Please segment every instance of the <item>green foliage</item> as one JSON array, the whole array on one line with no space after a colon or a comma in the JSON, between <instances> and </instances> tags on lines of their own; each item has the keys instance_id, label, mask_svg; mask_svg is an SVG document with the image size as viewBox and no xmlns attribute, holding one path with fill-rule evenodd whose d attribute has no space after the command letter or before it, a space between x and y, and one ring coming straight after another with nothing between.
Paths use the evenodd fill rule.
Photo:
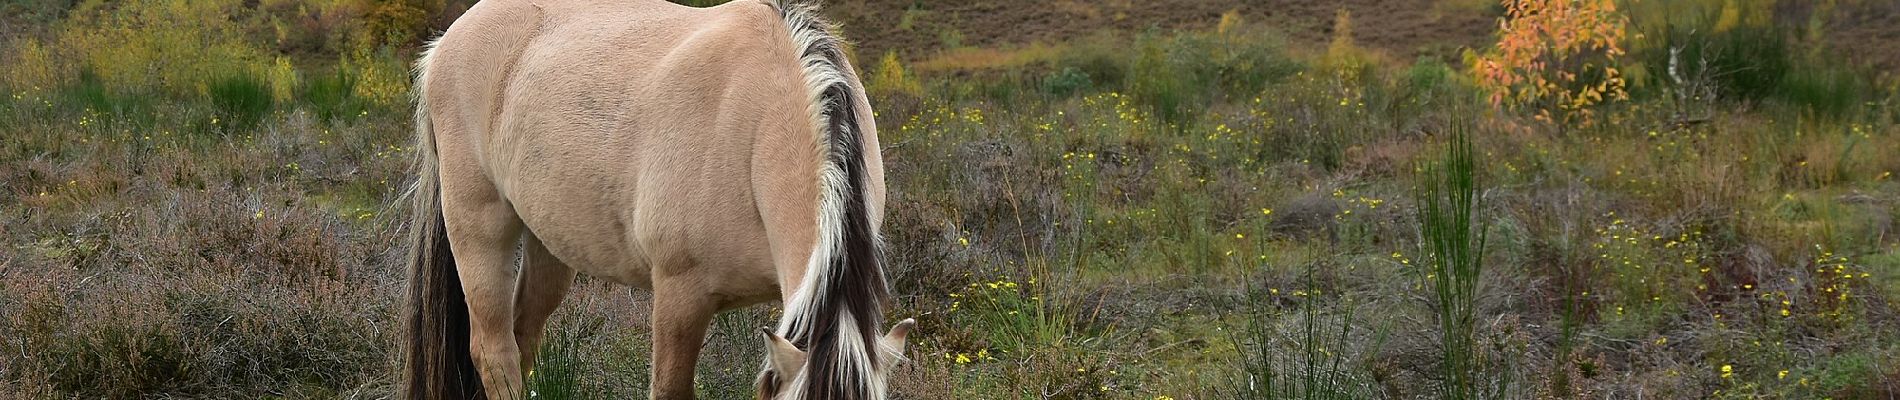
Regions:
<instances>
[{"instance_id":1,"label":"green foliage","mask_svg":"<svg viewBox=\"0 0 1900 400\"><path fill-rule=\"evenodd\" d=\"M1448 64L1435 58L1421 57L1405 70L1404 77L1405 88L1412 99L1416 100L1448 89L1452 83L1451 78L1456 74Z\"/></svg>"},{"instance_id":2,"label":"green foliage","mask_svg":"<svg viewBox=\"0 0 1900 400\"><path fill-rule=\"evenodd\" d=\"M160 93L183 97L202 94L208 85L234 70L261 74L269 66L261 51L246 40L240 18L232 16L243 9L237 0L198 1L143 0L120 4L86 3L77 7L45 46L63 50L47 61L60 71L86 70L94 72L106 86L123 93ZM12 82L17 86L57 87L66 82L67 76L49 76L50 81Z\"/></svg>"},{"instance_id":3,"label":"green foliage","mask_svg":"<svg viewBox=\"0 0 1900 400\"><path fill-rule=\"evenodd\" d=\"M1134 56L1131 63L1124 69L1128 75L1141 78L1126 82L1128 93L1166 122L1178 126L1194 122L1193 117L1222 94L1259 92L1269 84L1287 79L1304 68L1284 54L1277 36L1263 31L1237 29L1226 33L1185 34L1166 36L1149 33L1136 39L1132 49Z\"/></svg>"},{"instance_id":4,"label":"green foliage","mask_svg":"<svg viewBox=\"0 0 1900 400\"><path fill-rule=\"evenodd\" d=\"M1046 76L1042 80L1042 88L1045 93L1053 96L1066 97L1093 87L1094 83L1088 74L1073 66L1065 67Z\"/></svg>"},{"instance_id":5,"label":"green foliage","mask_svg":"<svg viewBox=\"0 0 1900 400\"><path fill-rule=\"evenodd\" d=\"M1442 355L1440 397L1446 399L1475 399L1489 397L1479 381L1486 368L1477 344L1476 299L1479 293L1488 229L1482 214L1483 206L1482 190L1478 181L1479 164L1469 134L1468 122L1455 122L1443 161L1427 165L1416 195L1423 255L1429 274L1421 277L1432 290L1437 321L1440 326Z\"/></svg>"},{"instance_id":6,"label":"green foliage","mask_svg":"<svg viewBox=\"0 0 1900 400\"><path fill-rule=\"evenodd\" d=\"M243 74L233 74L212 83L208 91L212 104L218 108L220 114L226 116L234 127L242 129L256 126L272 109L272 95L266 83L252 76Z\"/></svg>"},{"instance_id":7,"label":"green foliage","mask_svg":"<svg viewBox=\"0 0 1900 400\"><path fill-rule=\"evenodd\" d=\"M115 111L119 109L117 96L110 92L95 74L88 72L82 72L76 83L63 88L62 103L78 105L86 109L105 111Z\"/></svg>"},{"instance_id":8,"label":"green foliage","mask_svg":"<svg viewBox=\"0 0 1900 400\"><path fill-rule=\"evenodd\" d=\"M1269 288L1250 288L1247 292L1242 317L1244 324L1239 335L1229 335L1239 353L1237 357L1240 373L1231 384L1233 397L1247 399L1290 399L1315 400L1379 398L1380 389L1364 364L1368 354L1377 354L1387 335L1383 327L1369 339L1364 326L1373 322L1354 317L1357 306L1349 298L1324 296L1316 284L1319 265L1314 263L1304 272L1306 289L1289 289L1285 293ZM1336 312L1323 311L1319 304L1330 299L1336 302ZM1370 339L1370 349L1349 353L1358 343ZM1296 318L1298 325L1283 328L1272 324ZM1280 310L1286 302L1297 303L1294 314Z\"/></svg>"},{"instance_id":9,"label":"green foliage","mask_svg":"<svg viewBox=\"0 0 1900 400\"><path fill-rule=\"evenodd\" d=\"M1709 121L1677 126L1649 124L1668 99L1640 97L1626 109L1607 108L1596 135L1549 135L1516 110L1461 111L1482 104L1467 76L1433 57L1395 66L1340 39L1325 53L1287 50L1273 32L1249 28L1234 11L1212 32L1115 33L1018 52L970 53L970 64L996 65L972 74L892 61L867 67L891 189L885 226L899 317L918 317L907 365L894 370L892 394L909 398L1361 398L1430 396L1440 388L1493 397L1595 398L1630 392L1665 398L1861 398L1889 391L1897 332L1889 307L1900 292L1891 205L1900 164L1891 89L1868 84L1861 72L1793 54L1779 75L1752 100L1710 103ZM365 1L92 2L11 40L0 70L0 245L11 268L0 268L0 398L249 397L324 398L381 396L391 382L400 282L390 278L391 203L406 181L412 153L407 54L399 31L418 22L405 10L371 33ZM624 289L584 278L551 327L529 387L537 398L638 397L649 383L644 301L628 299ZM755 332L775 317L765 306L719 316L697 371L702 398L749 397L761 350ZM1464 157L1418 171L1449 132ZM1712 44L1700 50L1746 69L1773 66ZM1456 251L1483 242L1496 214L1493 258ZM1452 201L1473 191L1464 174L1497 182L1481 197ZM1408 261L1415 227L1428 257ZM153 46L210 46L200 54Z\"/></svg>"},{"instance_id":10,"label":"green foliage","mask_svg":"<svg viewBox=\"0 0 1900 400\"><path fill-rule=\"evenodd\" d=\"M301 98L305 106L316 114L320 120L330 120L337 117L355 115L366 106L354 96L354 91L357 81L351 70L340 68L331 73L318 75L304 83Z\"/></svg>"},{"instance_id":11,"label":"green foliage","mask_svg":"<svg viewBox=\"0 0 1900 400\"><path fill-rule=\"evenodd\" d=\"M1708 26L1669 25L1666 31L1658 33L1656 41L1660 47L1641 52L1645 65L1653 69L1648 84L1687 91L1689 96L1704 96L1742 101L1760 101L1774 94L1783 79L1795 66L1791 64L1792 51L1786 32L1776 27L1741 27L1710 34Z\"/></svg>"},{"instance_id":12,"label":"green foliage","mask_svg":"<svg viewBox=\"0 0 1900 400\"><path fill-rule=\"evenodd\" d=\"M1389 90L1388 83L1373 76L1360 79L1331 74L1306 74L1302 73L1287 82L1275 85L1259 93L1249 106L1249 114L1255 118L1249 121L1265 132L1253 157L1258 161L1290 160L1331 170L1347 165L1349 148L1370 138L1383 123L1392 119L1417 115L1424 103L1400 104L1396 107L1381 107L1379 102L1393 100L1381 94Z\"/></svg>"},{"instance_id":13,"label":"green foliage","mask_svg":"<svg viewBox=\"0 0 1900 400\"><path fill-rule=\"evenodd\" d=\"M1822 116L1837 118L1853 115L1864 109L1863 104L1872 96L1868 93L1872 83L1865 74L1848 67L1830 64L1820 61L1804 62L1802 67L1790 70L1779 82L1775 90L1775 98Z\"/></svg>"},{"instance_id":14,"label":"green foliage","mask_svg":"<svg viewBox=\"0 0 1900 400\"><path fill-rule=\"evenodd\" d=\"M1129 70L1132 75L1141 78L1129 82L1128 91L1134 98L1143 103L1164 121L1173 124L1181 124L1198 109L1201 91L1196 88L1195 76L1190 74L1186 60L1175 58L1180 56L1169 43L1150 35L1136 41L1133 51L1137 54Z\"/></svg>"},{"instance_id":15,"label":"green foliage","mask_svg":"<svg viewBox=\"0 0 1900 400\"><path fill-rule=\"evenodd\" d=\"M1856 111L1871 94L1865 89L1871 86L1866 74L1830 52L1828 46L1798 30L1800 21L1778 20L1785 14L1772 11L1773 1L1752 0L1721 2L1704 1L1656 2L1637 5L1631 16L1641 35L1634 52L1642 62L1644 85L1668 93L1677 103L1706 103L1719 101L1753 103L1775 101L1822 116L1837 118ZM1831 5L1812 12L1811 18L1822 18Z\"/></svg>"},{"instance_id":16,"label":"green foliage","mask_svg":"<svg viewBox=\"0 0 1900 400\"><path fill-rule=\"evenodd\" d=\"M418 33L427 31L427 11L403 1L375 1L370 3L362 16L364 33L358 38L354 49L358 51L404 45L418 40Z\"/></svg>"},{"instance_id":17,"label":"green foliage","mask_svg":"<svg viewBox=\"0 0 1900 400\"><path fill-rule=\"evenodd\" d=\"M1082 75L1087 76L1092 84L1107 88L1126 88L1129 71L1126 42L1129 38L1113 34L1101 33L1094 36L1074 43L1065 51L1059 53L1054 63L1056 71L1074 69Z\"/></svg>"}]
</instances>

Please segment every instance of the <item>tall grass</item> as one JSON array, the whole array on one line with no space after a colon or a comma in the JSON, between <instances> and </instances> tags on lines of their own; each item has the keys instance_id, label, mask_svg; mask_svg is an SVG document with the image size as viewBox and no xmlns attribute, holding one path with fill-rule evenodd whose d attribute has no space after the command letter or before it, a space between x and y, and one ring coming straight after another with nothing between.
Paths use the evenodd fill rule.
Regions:
<instances>
[{"instance_id":1,"label":"tall grass","mask_svg":"<svg viewBox=\"0 0 1900 400\"><path fill-rule=\"evenodd\" d=\"M1442 356L1440 398L1459 400L1480 398L1480 375L1484 370L1476 342L1476 304L1488 231L1481 215L1483 199L1478 179L1479 166L1470 137L1468 122L1459 121L1453 124L1442 161L1424 166L1416 197L1423 254L1430 273L1423 278L1432 290L1435 315L1440 327Z\"/></svg>"},{"instance_id":2,"label":"tall grass","mask_svg":"<svg viewBox=\"0 0 1900 400\"><path fill-rule=\"evenodd\" d=\"M209 88L210 102L215 105L221 114L227 118L232 126L243 129L254 127L271 111L273 104L270 88L266 82L247 74L234 74L214 81Z\"/></svg>"},{"instance_id":3,"label":"tall grass","mask_svg":"<svg viewBox=\"0 0 1900 400\"><path fill-rule=\"evenodd\" d=\"M1361 326L1370 322L1355 317L1356 303L1349 297L1321 293L1316 275L1323 266L1315 262L1306 269L1303 289L1289 289L1285 292L1267 287L1250 287L1244 299L1242 329L1229 333L1228 338L1239 352L1236 358L1240 370L1229 385L1232 396L1243 399L1331 400L1378 398L1381 393L1373 377L1365 372L1363 354L1378 352L1385 340L1384 329L1379 330L1366 350L1354 351L1354 340L1367 339ZM1336 300L1338 312L1330 312L1320 305L1328 299ZM1296 302L1294 314L1287 314L1277 311L1287 302ZM1293 326L1283 329L1273 323L1297 318Z\"/></svg>"},{"instance_id":4,"label":"tall grass","mask_svg":"<svg viewBox=\"0 0 1900 400\"><path fill-rule=\"evenodd\" d=\"M1891 88L1872 87L1853 68L1819 69L1799 56L1759 98L1706 103L1707 123L1674 127L1663 98L1639 95L1627 109L1606 108L1605 123L1567 136L1504 109L1474 121L1450 110L1479 103L1458 66L1427 58L1406 66L1284 48L1271 32L1225 22L1217 32L1123 32L1031 49L956 52L991 66L979 72L906 67L902 52L865 66L891 181L886 232L900 317L917 317L908 363L893 371L892 393L905 398L1364 398L1609 397L1636 392L1658 397L1867 398L1894 391L1900 263L1893 209L1900 150ZM388 219L377 214L406 178L412 132L403 100L408 56L402 47L367 47L350 2L215 1L174 9L206 13L131 24L113 14L151 13L181 0L89 2L85 14L15 39L0 72L0 344L0 398L375 397L393 387L387 344L397 340ZM531 386L539 398L637 398L648 384L646 313L627 290L584 279L551 328ZM754 330L772 316L756 308L720 317L699 363L700 397L748 397L761 350ZM1806 106L1843 99L1847 87L1887 103L1841 102L1838 117ZM1559 363L1546 378L1507 373L1518 363ZM196 53L153 48L209 42L235 46ZM1725 68L1773 68L1741 57ZM1514 210L1488 230L1489 210ZM218 82L240 74L262 82ZM1456 137L1436 135L1449 119Z\"/></svg>"}]
</instances>

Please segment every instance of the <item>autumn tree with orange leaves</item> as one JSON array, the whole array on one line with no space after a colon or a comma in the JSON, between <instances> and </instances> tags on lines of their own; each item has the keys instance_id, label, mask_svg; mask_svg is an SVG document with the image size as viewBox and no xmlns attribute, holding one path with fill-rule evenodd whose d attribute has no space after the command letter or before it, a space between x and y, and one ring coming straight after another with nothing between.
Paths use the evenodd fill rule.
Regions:
<instances>
[{"instance_id":1,"label":"autumn tree with orange leaves","mask_svg":"<svg viewBox=\"0 0 1900 400\"><path fill-rule=\"evenodd\" d=\"M1507 14L1500 20L1499 39L1494 48L1469 59L1471 70L1481 87L1490 92L1490 100L1496 106L1533 108L1538 119L1560 123L1588 123L1596 105L1609 101L1626 99L1625 82L1620 66L1628 20L1618 12L1614 0L1502 0Z\"/></svg>"}]
</instances>

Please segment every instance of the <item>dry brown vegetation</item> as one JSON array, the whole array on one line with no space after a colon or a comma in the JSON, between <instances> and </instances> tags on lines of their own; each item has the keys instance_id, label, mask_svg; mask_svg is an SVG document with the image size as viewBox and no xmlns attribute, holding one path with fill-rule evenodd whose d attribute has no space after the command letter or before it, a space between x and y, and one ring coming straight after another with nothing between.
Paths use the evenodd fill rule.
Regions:
<instances>
[{"instance_id":1,"label":"dry brown vegetation","mask_svg":"<svg viewBox=\"0 0 1900 400\"><path fill-rule=\"evenodd\" d=\"M1628 43L1629 99L1595 105L1592 124L1559 125L1486 101L1458 48L1484 49L1502 9L1481 1L1323 2L907 2L832 0L830 11L848 27L877 110L892 189L887 226L899 317L918 317L909 363L893 379L898 398L1410 398L1443 396L1445 347L1433 286L1442 281L1423 250L1418 198L1422 167L1441 161L1450 132L1468 131L1483 201L1474 220L1489 234L1476 296L1470 393L1487 398L1891 398L1900 389L1900 139L1900 84L1871 48L1896 35L1882 2L1698 1L1643 3L1676 12L1628 11L1645 40ZM0 5L0 232L0 398L374 398L390 393L399 325L401 202L411 150L404 67L417 40L460 8L458 1L262 0L82 2L37 0ZM621 398L645 396L648 301L640 292L584 278L555 320L532 387L537 398ZM763 349L751 332L776 318L768 305L719 316L698 377L703 398L748 398ZM1670 53L1696 67L1665 73Z\"/></svg>"}]
</instances>

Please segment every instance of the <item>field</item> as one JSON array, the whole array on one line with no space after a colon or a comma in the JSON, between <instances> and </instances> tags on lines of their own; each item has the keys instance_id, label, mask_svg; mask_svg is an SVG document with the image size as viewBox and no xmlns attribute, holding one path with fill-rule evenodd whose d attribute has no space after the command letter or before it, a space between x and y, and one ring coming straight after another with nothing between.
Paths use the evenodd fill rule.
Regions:
<instances>
[{"instance_id":1,"label":"field","mask_svg":"<svg viewBox=\"0 0 1900 400\"><path fill-rule=\"evenodd\" d=\"M897 305L888 317L920 321L891 390L900 399L1792 398L1887 399L1900 397L1900 87L1900 5L1877 0L1487 1L968 1L830 0L826 12L842 24L876 111L891 191L885 228ZM396 387L404 266L402 195L414 155L407 67L420 43L468 6L461 0L30 0L0 4L0 332L0 398L383 398ZM649 294L583 277L554 321L531 385L535 399L646 397ZM771 303L720 315L699 368L701 398L748 399L765 348L754 332L777 321ZM1609 48L1499 32L1501 20L1567 28L1599 26ZM1595 18L1540 20L1508 5L1566 5Z\"/></svg>"}]
</instances>

